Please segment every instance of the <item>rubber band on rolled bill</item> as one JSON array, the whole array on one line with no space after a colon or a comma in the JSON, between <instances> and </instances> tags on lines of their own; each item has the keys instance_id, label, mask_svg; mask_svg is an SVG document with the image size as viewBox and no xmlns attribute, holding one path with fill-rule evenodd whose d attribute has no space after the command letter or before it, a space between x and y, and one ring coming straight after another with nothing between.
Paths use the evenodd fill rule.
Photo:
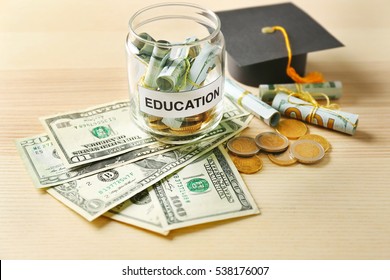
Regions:
<instances>
[{"instance_id":1,"label":"rubber band on rolled bill","mask_svg":"<svg viewBox=\"0 0 390 280\"><path fill-rule=\"evenodd\" d=\"M279 111L282 114L287 117L298 119L303 121L337 131L352 135L355 133L358 123L358 115L350 113L332 109L329 103L327 106L320 106L311 96L311 102L305 101L290 94L290 95L280 92L275 97L272 103L272 107ZM305 95L310 98L310 94Z\"/></svg>"},{"instance_id":2,"label":"rubber band on rolled bill","mask_svg":"<svg viewBox=\"0 0 390 280\"><path fill-rule=\"evenodd\" d=\"M276 127L279 122L280 118L280 113L269 105L259 99L230 79L225 78L225 86L224 90L227 97L233 101L237 103L245 109L272 127Z\"/></svg>"},{"instance_id":3,"label":"rubber band on rolled bill","mask_svg":"<svg viewBox=\"0 0 390 280\"><path fill-rule=\"evenodd\" d=\"M339 99L342 95L342 81L327 81L329 82L317 83L308 83L300 84L296 83L286 84L259 84L259 97L263 102L271 103L278 92L277 88L281 87L286 88L293 91L294 90L301 91L303 90L309 93L317 100L321 100L325 99L324 94L330 99Z\"/></svg>"}]
</instances>

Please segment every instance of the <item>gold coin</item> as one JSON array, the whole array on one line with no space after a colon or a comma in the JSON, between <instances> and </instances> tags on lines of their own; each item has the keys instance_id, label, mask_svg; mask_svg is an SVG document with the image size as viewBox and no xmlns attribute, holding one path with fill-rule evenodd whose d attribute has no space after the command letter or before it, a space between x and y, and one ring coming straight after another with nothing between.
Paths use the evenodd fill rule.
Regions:
<instances>
[{"instance_id":1,"label":"gold coin","mask_svg":"<svg viewBox=\"0 0 390 280\"><path fill-rule=\"evenodd\" d=\"M170 128L170 131L175 134L190 134L200 129L202 125L203 122L199 122L195 123L192 123L186 126L182 126L178 128Z\"/></svg>"},{"instance_id":2,"label":"gold coin","mask_svg":"<svg viewBox=\"0 0 390 280\"><path fill-rule=\"evenodd\" d=\"M199 115L195 115L187 117L184 118L184 122L195 122L202 121L203 119L203 114L197 114Z\"/></svg>"},{"instance_id":3,"label":"gold coin","mask_svg":"<svg viewBox=\"0 0 390 280\"><path fill-rule=\"evenodd\" d=\"M287 138L292 139L297 139L307 133L307 125L302 122L298 120L294 119L285 119L280 121L276 128L277 131L281 134L285 135Z\"/></svg>"},{"instance_id":4,"label":"gold coin","mask_svg":"<svg viewBox=\"0 0 390 280\"><path fill-rule=\"evenodd\" d=\"M299 139L302 140L312 140L317 142L323 147L325 152L327 152L328 151L330 147L330 143L323 137L319 135L313 134L307 134L305 135L300 137Z\"/></svg>"},{"instance_id":5,"label":"gold coin","mask_svg":"<svg viewBox=\"0 0 390 280\"><path fill-rule=\"evenodd\" d=\"M203 113L203 119L205 123L209 122L215 115L215 109L213 109L215 108L211 109Z\"/></svg>"},{"instance_id":6,"label":"gold coin","mask_svg":"<svg viewBox=\"0 0 390 280\"><path fill-rule=\"evenodd\" d=\"M297 140L296 142L291 145L290 149L291 155L295 158L300 162L309 164L314 163L320 160L324 157L325 153L323 148L318 142L311 140Z\"/></svg>"},{"instance_id":7,"label":"gold coin","mask_svg":"<svg viewBox=\"0 0 390 280\"><path fill-rule=\"evenodd\" d=\"M159 117L151 115L145 115L146 118L148 122L154 122L162 120L162 117Z\"/></svg>"},{"instance_id":8,"label":"gold coin","mask_svg":"<svg viewBox=\"0 0 390 280\"><path fill-rule=\"evenodd\" d=\"M262 168L263 164L261 159L257 156L254 156L250 157L235 157L233 158L233 162L239 172L247 174L252 174L257 172Z\"/></svg>"},{"instance_id":9,"label":"gold coin","mask_svg":"<svg viewBox=\"0 0 390 280\"><path fill-rule=\"evenodd\" d=\"M268 154L268 159L269 157L270 161L278 165L283 166L288 166L293 164L297 162L297 159L292 156L289 149L286 150L286 151L279 153L272 153Z\"/></svg>"},{"instance_id":10,"label":"gold coin","mask_svg":"<svg viewBox=\"0 0 390 280\"><path fill-rule=\"evenodd\" d=\"M259 148L267 152L281 152L287 149L289 145L289 140L284 136L278 133L274 132L265 132L258 134L255 138L255 142Z\"/></svg>"},{"instance_id":11,"label":"gold coin","mask_svg":"<svg viewBox=\"0 0 390 280\"><path fill-rule=\"evenodd\" d=\"M230 152L239 156L246 157L250 157L258 153L259 152L259 148L256 144L255 140L253 138L244 136L240 136L230 139L227 143L227 148L228 148Z\"/></svg>"},{"instance_id":12,"label":"gold coin","mask_svg":"<svg viewBox=\"0 0 390 280\"><path fill-rule=\"evenodd\" d=\"M168 129L168 126L163 123L159 121L153 121L155 122L151 122L147 125L151 128L157 130L163 130Z\"/></svg>"}]
</instances>

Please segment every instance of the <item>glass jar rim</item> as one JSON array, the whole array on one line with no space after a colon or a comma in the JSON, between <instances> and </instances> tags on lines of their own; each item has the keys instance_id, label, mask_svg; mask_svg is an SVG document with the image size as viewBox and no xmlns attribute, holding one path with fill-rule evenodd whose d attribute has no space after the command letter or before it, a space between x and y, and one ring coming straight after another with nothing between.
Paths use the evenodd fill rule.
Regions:
<instances>
[{"instance_id":1,"label":"glass jar rim","mask_svg":"<svg viewBox=\"0 0 390 280\"><path fill-rule=\"evenodd\" d=\"M199 5L191 3L181 2L167 2L165 3L160 3L152 5L147 6L139 10L135 13L132 16L129 20L128 26L130 31L135 38L140 41L146 43L154 45L160 47L169 47L187 45L185 46L197 45L200 43L207 41L217 36L220 31L221 23L219 17L212 11ZM184 43L171 43L167 44L166 42L151 41L140 36L134 29L132 23L138 16L147 11L153 9L159 8L165 6L169 6L188 7L195 8L200 10L211 16L216 26L212 33L194 42Z\"/></svg>"}]
</instances>

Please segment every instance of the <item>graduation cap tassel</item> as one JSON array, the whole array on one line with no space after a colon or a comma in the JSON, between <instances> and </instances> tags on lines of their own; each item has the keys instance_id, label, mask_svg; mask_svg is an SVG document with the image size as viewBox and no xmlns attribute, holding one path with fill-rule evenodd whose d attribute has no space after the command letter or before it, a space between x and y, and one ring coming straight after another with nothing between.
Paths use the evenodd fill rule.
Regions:
<instances>
[{"instance_id":1,"label":"graduation cap tassel","mask_svg":"<svg viewBox=\"0 0 390 280\"><path fill-rule=\"evenodd\" d=\"M305 77L301 77L291 65L292 57L292 53L290 45L290 42L286 31L283 27L279 26L274 26L270 27L266 27L262 28L262 33L272 33L276 30L280 31L283 35L284 37L288 55L288 62L286 72L289 77L294 81L297 83L320 83L324 82L324 79L322 74L318 72L314 72L308 73Z\"/></svg>"}]
</instances>

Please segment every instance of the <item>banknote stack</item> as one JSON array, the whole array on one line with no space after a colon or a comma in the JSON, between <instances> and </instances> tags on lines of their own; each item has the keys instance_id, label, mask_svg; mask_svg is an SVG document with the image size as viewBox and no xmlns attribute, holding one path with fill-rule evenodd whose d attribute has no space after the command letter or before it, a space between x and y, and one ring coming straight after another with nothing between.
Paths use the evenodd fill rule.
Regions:
<instances>
[{"instance_id":1,"label":"banknote stack","mask_svg":"<svg viewBox=\"0 0 390 280\"><path fill-rule=\"evenodd\" d=\"M220 124L199 141L184 145L164 144L142 131L131 121L128 101L114 102L75 112L66 113L40 118L46 133L17 140L17 146L36 188L44 189L55 198L91 222L102 215L112 219L163 234L168 234L170 230L208 222L260 213L255 202L225 150L223 145L226 141L242 131L249 123L251 115L225 98L224 103L224 117Z\"/></svg>"}]
</instances>

